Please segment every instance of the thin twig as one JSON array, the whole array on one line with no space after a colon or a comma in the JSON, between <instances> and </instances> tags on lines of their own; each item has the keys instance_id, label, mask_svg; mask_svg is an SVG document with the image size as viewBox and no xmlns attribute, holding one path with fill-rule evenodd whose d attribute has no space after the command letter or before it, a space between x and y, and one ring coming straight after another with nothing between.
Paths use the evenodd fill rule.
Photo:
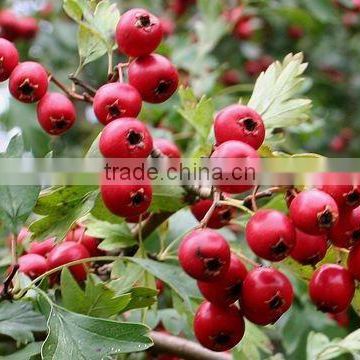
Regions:
<instances>
[{"instance_id":1,"label":"thin twig","mask_svg":"<svg viewBox=\"0 0 360 360\"><path fill-rule=\"evenodd\" d=\"M18 264L14 264L11 269L11 271L10 273L5 280L3 284L3 288L0 294L0 298L3 299L12 299L12 297L9 291L12 281L17 272L19 268L19 266Z\"/></svg>"},{"instance_id":2,"label":"thin twig","mask_svg":"<svg viewBox=\"0 0 360 360\"><path fill-rule=\"evenodd\" d=\"M203 219L202 219L197 227L198 228L205 228L210 220L215 210L219 203L221 197L221 193L216 191L215 190L214 195L213 201L211 205L211 206L205 215Z\"/></svg>"},{"instance_id":3,"label":"thin twig","mask_svg":"<svg viewBox=\"0 0 360 360\"><path fill-rule=\"evenodd\" d=\"M90 85L88 84L84 81L73 75L69 75L69 79L77 86L79 86L85 90L89 95L94 96L96 92L96 89Z\"/></svg>"},{"instance_id":4,"label":"thin twig","mask_svg":"<svg viewBox=\"0 0 360 360\"><path fill-rule=\"evenodd\" d=\"M232 358L231 354L223 352L214 352L204 348L199 344L189 340L180 337L176 337L165 333L156 331L151 331L150 336L154 343L154 347L150 349L156 353L166 353L174 355L187 360L231 360Z\"/></svg>"},{"instance_id":5,"label":"thin twig","mask_svg":"<svg viewBox=\"0 0 360 360\"><path fill-rule=\"evenodd\" d=\"M258 186L258 185L254 187L251 197L251 202L252 210L256 212L258 210L257 208L256 199L256 195L258 191L260 186Z\"/></svg>"}]
</instances>

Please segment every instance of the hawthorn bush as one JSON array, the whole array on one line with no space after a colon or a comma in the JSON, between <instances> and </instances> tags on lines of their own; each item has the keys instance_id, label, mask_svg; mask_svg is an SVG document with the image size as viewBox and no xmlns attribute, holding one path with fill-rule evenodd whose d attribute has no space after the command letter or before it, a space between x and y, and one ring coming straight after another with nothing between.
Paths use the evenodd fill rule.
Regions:
<instances>
[{"instance_id":1,"label":"hawthorn bush","mask_svg":"<svg viewBox=\"0 0 360 360\"><path fill-rule=\"evenodd\" d=\"M359 49L360 3L355 0L285 0L271 1L171 0L91 1L81 0L45 1L5 1L0 10L0 82L1 152L0 208L1 232L0 355L7 359L292 359L316 360L358 358L360 354L359 318L360 310L360 179L357 162L360 107L358 103L360 55ZM196 166L206 159L229 174L238 163L254 166L256 173L287 173L292 181L268 185L254 180L228 183L217 180L210 184L161 182L150 179L110 182L107 166L123 161L130 166L159 161L173 167L173 173L181 172L182 158ZM347 173L326 168L327 158L347 158ZM68 167L59 173L32 164L60 164L63 159ZM82 164L107 164L94 174L81 170Z\"/></svg>"}]
</instances>

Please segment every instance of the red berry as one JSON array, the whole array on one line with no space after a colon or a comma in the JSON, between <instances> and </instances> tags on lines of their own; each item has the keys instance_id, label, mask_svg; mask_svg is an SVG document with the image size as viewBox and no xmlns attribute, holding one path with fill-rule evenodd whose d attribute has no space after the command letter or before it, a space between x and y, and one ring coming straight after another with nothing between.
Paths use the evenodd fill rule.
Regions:
<instances>
[{"instance_id":1,"label":"red berry","mask_svg":"<svg viewBox=\"0 0 360 360\"><path fill-rule=\"evenodd\" d=\"M325 257L327 250L327 237L324 235L313 235L307 234L297 229L296 230L296 244L290 255L294 259L298 262L303 265L315 265Z\"/></svg>"},{"instance_id":2,"label":"red berry","mask_svg":"<svg viewBox=\"0 0 360 360\"><path fill-rule=\"evenodd\" d=\"M161 25L163 32L164 37L168 37L174 34L176 25L175 26L175 22L172 19L168 18L161 18L160 21L161 21Z\"/></svg>"},{"instance_id":3,"label":"red berry","mask_svg":"<svg viewBox=\"0 0 360 360\"><path fill-rule=\"evenodd\" d=\"M255 175L253 171L247 172L248 169L256 170L258 167L258 161L259 157L256 151L251 146L239 141L232 140L223 143L218 147L215 150L211 156L213 167L221 169L222 174L221 179L215 181L218 189L223 192L234 194L242 193L252 188Z\"/></svg>"},{"instance_id":4,"label":"red berry","mask_svg":"<svg viewBox=\"0 0 360 360\"><path fill-rule=\"evenodd\" d=\"M215 208L207 224L208 227L214 229L219 229L229 224L235 212L234 208L229 206L224 205L220 205ZM206 214L212 205L213 201L209 199L205 199L197 202L191 206L191 212L199 222L204 218Z\"/></svg>"},{"instance_id":5,"label":"red berry","mask_svg":"<svg viewBox=\"0 0 360 360\"><path fill-rule=\"evenodd\" d=\"M36 19L31 17L22 17L17 19L17 36L20 38L24 39L29 40L34 38L38 32L39 29L38 24Z\"/></svg>"},{"instance_id":6,"label":"red berry","mask_svg":"<svg viewBox=\"0 0 360 360\"><path fill-rule=\"evenodd\" d=\"M159 151L161 155L161 156L171 158L179 158L181 157L181 153L179 149L174 143L169 140L161 138L155 138L153 142L153 148Z\"/></svg>"},{"instance_id":7,"label":"red berry","mask_svg":"<svg viewBox=\"0 0 360 360\"><path fill-rule=\"evenodd\" d=\"M27 251L28 253L33 254L37 254L42 256L46 256L55 246L55 238L49 238L49 239L39 242L35 241L31 242Z\"/></svg>"},{"instance_id":8,"label":"red berry","mask_svg":"<svg viewBox=\"0 0 360 360\"><path fill-rule=\"evenodd\" d=\"M301 26L293 25L289 27L287 31L288 32L288 36L292 39L297 40L301 39L304 35L304 30Z\"/></svg>"},{"instance_id":9,"label":"red berry","mask_svg":"<svg viewBox=\"0 0 360 360\"><path fill-rule=\"evenodd\" d=\"M147 158L150 154L153 148L153 143L152 138L146 126L141 122L134 118L121 118L113 121L106 125L101 135L99 146L103 156L107 158Z\"/></svg>"},{"instance_id":10,"label":"red berry","mask_svg":"<svg viewBox=\"0 0 360 360\"><path fill-rule=\"evenodd\" d=\"M229 350L239 343L244 334L245 326L243 318L238 308L234 304L227 308L218 307L208 302L205 302L200 305L195 315L194 322L194 332L196 337L201 344L203 346L214 351L220 352Z\"/></svg>"},{"instance_id":11,"label":"red berry","mask_svg":"<svg viewBox=\"0 0 360 360\"><path fill-rule=\"evenodd\" d=\"M354 208L360 205L360 188L356 185L339 185L331 183L331 178L338 178L339 180L344 179L344 174L339 175L330 173L325 175L321 180L325 183L317 186L318 189L327 193L335 200L339 208L345 206Z\"/></svg>"},{"instance_id":12,"label":"red berry","mask_svg":"<svg viewBox=\"0 0 360 360\"><path fill-rule=\"evenodd\" d=\"M76 242L85 246L89 253L91 257L93 257L100 256L104 254L98 247L99 243L100 243L101 239L96 238L87 234L86 232L86 228L85 227L80 225L74 229L71 230L67 235L65 239L65 241L72 241Z\"/></svg>"},{"instance_id":13,"label":"red berry","mask_svg":"<svg viewBox=\"0 0 360 360\"><path fill-rule=\"evenodd\" d=\"M349 209L342 211L339 220L331 230L329 235L331 241L335 246L343 248L349 248L356 244L360 241L360 207L353 210Z\"/></svg>"},{"instance_id":14,"label":"red berry","mask_svg":"<svg viewBox=\"0 0 360 360\"><path fill-rule=\"evenodd\" d=\"M147 55L153 52L159 45L162 39L163 33L160 21L158 18L146 10L139 8L135 8L124 13L121 17L116 29L116 41L120 51L131 57L137 57Z\"/></svg>"},{"instance_id":15,"label":"red berry","mask_svg":"<svg viewBox=\"0 0 360 360\"><path fill-rule=\"evenodd\" d=\"M48 259L49 268L53 269L59 266L78 260L85 259L91 257L88 251L83 245L73 242L63 242L55 247L48 255L47 259ZM87 264L73 265L69 269L76 280L80 282L85 280L87 275Z\"/></svg>"},{"instance_id":16,"label":"red berry","mask_svg":"<svg viewBox=\"0 0 360 360\"><path fill-rule=\"evenodd\" d=\"M309 293L313 302L320 311L331 313L338 313L347 309L351 302L354 294L355 288L354 280L348 270L339 265L333 264L325 264L316 270L313 275L309 284Z\"/></svg>"},{"instance_id":17,"label":"red berry","mask_svg":"<svg viewBox=\"0 0 360 360\"><path fill-rule=\"evenodd\" d=\"M156 279L155 281L157 292L158 290L158 295L160 295L164 292L164 288L165 288L164 282L159 279Z\"/></svg>"},{"instance_id":18,"label":"red berry","mask_svg":"<svg viewBox=\"0 0 360 360\"><path fill-rule=\"evenodd\" d=\"M347 149L348 143L345 139L338 135L331 140L330 144L330 148L333 152L340 153L341 153Z\"/></svg>"},{"instance_id":19,"label":"red berry","mask_svg":"<svg viewBox=\"0 0 360 360\"><path fill-rule=\"evenodd\" d=\"M247 106L239 105L232 105L225 108L219 112L215 119L214 127L216 142L220 144L230 140L236 140L241 141L251 146L255 149L258 149L263 143L265 136L265 128L261 116L255 111Z\"/></svg>"},{"instance_id":20,"label":"red berry","mask_svg":"<svg viewBox=\"0 0 360 360\"><path fill-rule=\"evenodd\" d=\"M276 322L291 306L293 299L293 288L288 278L281 272L273 268L257 267L248 273L243 283L241 296L240 300L241 308L246 318L259 325L265 325Z\"/></svg>"},{"instance_id":21,"label":"red berry","mask_svg":"<svg viewBox=\"0 0 360 360\"><path fill-rule=\"evenodd\" d=\"M247 40L251 38L253 34L253 21L252 17L248 16L243 16L237 23L233 31L234 35L239 39L243 40Z\"/></svg>"},{"instance_id":22,"label":"red berry","mask_svg":"<svg viewBox=\"0 0 360 360\"><path fill-rule=\"evenodd\" d=\"M25 274L31 278L34 279L43 274L48 270L48 264L46 260L43 256L36 254L26 254L18 258L19 270L19 271Z\"/></svg>"},{"instance_id":23,"label":"red berry","mask_svg":"<svg viewBox=\"0 0 360 360\"><path fill-rule=\"evenodd\" d=\"M224 86L234 86L240 83L241 80L240 75L238 71L234 69L230 69L226 71L225 71L222 76L220 80Z\"/></svg>"},{"instance_id":24,"label":"red berry","mask_svg":"<svg viewBox=\"0 0 360 360\"><path fill-rule=\"evenodd\" d=\"M204 229L202 230L196 230L187 235L181 242L178 252L180 264L186 273L197 280L206 281L212 281L220 278L225 275L228 270L230 263L230 249L228 244L224 238L218 233L209 229Z\"/></svg>"},{"instance_id":25,"label":"red berry","mask_svg":"<svg viewBox=\"0 0 360 360\"><path fill-rule=\"evenodd\" d=\"M260 210L253 215L246 227L246 239L251 249L257 256L270 261L280 261L287 257L295 246L296 242L296 237L295 228L291 220L287 216L280 212L275 210Z\"/></svg>"},{"instance_id":26,"label":"red berry","mask_svg":"<svg viewBox=\"0 0 360 360\"><path fill-rule=\"evenodd\" d=\"M118 185L111 185L104 183L101 186L101 194L105 205L111 212L121 217L130 217L137 216L146 212L151 204L152 196L152 189L151 185L142 184Z\"/></svg>"},{"instance_id":27,"label":"red berry","mask_svg":"<svg viewBox=\"0 0 360 360\"><path fill-rule=\"evenodd\" d=\"M106 84L99 88L94 96L93 107L95 114L100 122L105 125L115 119L126 117L137 117L141 110L142 104L142 100L138 91L132 85L116 82L118 83L112 83Z\"/></svg>"},{"instance_id":28,"label":"red berry","mask_svg":"<svg viewBox=\"0 0 360 360\"><path fill-rule=\"evenodd\" d=\"M37 114L38 120L41 126L48 134L53 135L60 135L64 133L72 127L75 122L76 118L76 110L74 104L63 94L53 92L55 93L47 93L39 102L37 106Z\"/></svg>"},{"instance_id":29,"label":"red berry","mask_svg":"<svg viewBox=\"0 0 360 360\"><path fill-rule=\"evenodd\" d=\"M13 41L17 39L18 37L18 21L17 17L13 11L6 9L1 11L0 12L0 36L8 40Z\"/></svg>"},{"instance_id":30,"label":"red berry","mask_svg":"<svg viewBox=\"0 0 360 360\"><path fill-rule=\"evenodd\" d=\"M39 101L46 93L48 86L48 76L46 71L43 66L35 62L28 61L19 64L15 68L11 74L9 81L9 89L13 97L22 102L26 103L30 103Z\"/></svg>"},{"instance_id":31,"label":"red berry","mask_svg":"<svg viewBox=\"0 0 360 360\"><path fill-rule=\"evenodd\" d=\"M231 254L230 266L226 274L222 278L217 281L212 282L208 282L198 281L197 283L200 290L204 297L210 302L218 306L227 306L237 301L240 297L241 290L243 282L247 274L247 270L244 264L238 259L236 255Z\"/></svg>"},{"instance_id":32,"label":"red berry","mask_svg":"<svg viewBox=\"0 0 360 360\"><path fill-rule=\"evenodd\" d=\"M356 280L360 281L360 244L358 244L355 246L350 250L347 262L348 267L349 271Z\"/></svg>"},{"instance_id":33,"label":"red berry","mask_svg":"<svg viewBox=\"0 0 360 360\"><path fill-rule=\"evenodd\" d=\"M178 72L171 62L166 58L156 53L136 59L130 63L128 73L129 79L129 83L137 89L141 95L143 100L150 103L162 103L169 99L177 89L179 80Z\"/></svg>"},{"instance_id":34,"label":"red berry","mask_svg":"<svg viewBox=\"0 0 360 360\"><path fill-rule=\"evenodd\" d=\"M15 67L18 65L19 59L19 55L17 50L15 46L9 41L3 38L0 38L0 82L7 80L10 76Z\"/></svg>"},{"instance_id":35,"label":"red berry","mask_svg":"<svg viewBox=\"0 0 360 360\"><path fill-rule=\"evenodd\" d=\"M291 202L290 209L290 216L298 229L308 234L317 235L324 233L332 228L337 222L339 215L338 208L334 199L325 192L314 189L312 190L304 191L297 195L295 199Z\"/></svg>"}]
</instances>

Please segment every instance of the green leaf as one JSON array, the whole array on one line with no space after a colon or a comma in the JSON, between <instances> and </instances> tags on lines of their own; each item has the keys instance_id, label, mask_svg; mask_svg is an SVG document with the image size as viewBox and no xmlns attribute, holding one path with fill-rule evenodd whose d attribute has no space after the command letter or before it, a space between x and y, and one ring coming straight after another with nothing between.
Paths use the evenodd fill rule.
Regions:
<instances>
[{"instance_id":1,"label":"green leaf","mask_svg":"<svg viewBox=\"0 0 360 360\"><path fill-rule=\"evenodd\" d=\"M95 205L91 212L92 216L99 220L108 222L114 224L122 224L124 221L124 219L111 213L106 207L101 197L101 195L99 195L96 200Z\"/></svg>"},{"instance_id":2,"label":"green leaf","mask_svg":"<svg viewBox=\"0 0 360 360\"><path fill-rule=\"evenodd\" d=\"M27 360L32 358L36 355L40 354L42 343L40 342L32 342L27 345L21 349L17 351L16 352L6 356L6 360Z\"/></svg>"},{"instance_id":3,"label":"green leaf","mask_svg":"<svg viewBox=\"0 0 360 360\"><path fill-rule=\"evenodd\" d=\"M113 264L111 275L112 281L108 284L117 294L121 294L129 292L134 285L142 278L144 273L144 269L138 265L133 263L125 263L121 260L117 260Z\"/></svg>"},{"instance_id":4,"label":"green leaf","mask_svg":"<svg viewBox=\"0 0 360 360\"><path fill-rule=\"evenodd\" d=\"M157 185L153 185L153 197L151 205L149 211L152 212L175 212L179 210L185 206L184 200L183 198L185 194L184 189L180 186L173 186Z\"/></svg>"},{"instance_id":5,"label":"green leaf","mask_svg":"<svg viewBox=\"0 0 360 360\"><path fill-rule=\"evenodd\" d=\"M5 154L4 155L5 157L10 158L18 158L22 156L24 152L24 144L23 139L21 134L18 134L11 138Z\"/></svg>"},{"instance_id":6,"label":"green leaf","mask_svg":"<svg viewBox=\"0 0 360 360\"><path fill-rule=\"evenodd\" d=\"M33 237L40 240L50 237L56 237L63 240L69 230L77 220L88 214L94 206L98 193L98 188L95 186L63 186L49 189L41 194L35 207L34 212L43 216L30 225L30 230L34 233Z\"/></svg>"},{"instance_id":7,"label":"green leaf","mask_svg":"<svg viewBox=\"0 0 360 360\"><path fill-rule=\"evenodd\" d=\"M265 125L268 130L277 127L285 127L298 124L307 121L309 117L308 113L311 107L311 100L308 99L294 98L300 91L304 81L302 75L307 68L307 64L303 62L303 53L294 54L287 55L282 63L278 62L273 63L268 69L259 76L256 82L253 93L249 101L248 106L254 109L262 115Z\"/></svg>"},{"instance_id":8,"label":"green leaf","mask_svg":"<svg viewBox=\"0 0 360 360\"><path fill-rule=\"evenodd\" d=\"M85 65L94 61L102 56L107 53L108 47L107 49L107 44L103 41L102 37L96 32L95 32L90 28L80 24L78 35L78 46L80 61L81 65Z\"/></svg>"},{"instance_id":9,"label":"green leaf","mask_svg":"<svg viewBox=\"0 0 360 360\"><path fill-rule=\"evenodd\" d=\"M87 229L87 233L92 236L105 239L100 243L99 248L105 251L111 251L116 250L134 245L136 242L127 224L124 220L120 223L113 224L105 221L101 221L91 216L86 222Z\"/></svg>"},{"instance_id":10,"label":"green leaf","mask_svg":"<svg viewBox=\"0 0 360 360\"><path fill-rule=\"evenodd\" d=\"M5 226L13 233L17 233L20 228L30 215L36 203L40 190L40 186L0 186L0 218L4 223Z\"/></svg>"},{"instance_id":11,"label":"green leaf","mask_svg":"<svg viewBox=\"0 0 360 360\"><path fill-rule=\"evenodd\" d=\"M111 3L111 1L107 0L103 0L98 3L95 10L94 14L94 18L92 24L98 31L102 33L108 44L112 44L115 30L120 18L120 13L118 9L116 4ZM110 48L113 46L107 46Z\"/></svg>"},{"instance_id":12,"label":"green leaf","mask_svg":"<svg viewBox=\"0 0 360 360\"><path fill-rule=\"evenodd\" d=\"M57 359L77 359L100 360L116 354L144 351L152 346L152 342L148 335L149 328L141 324L129 323L124 323L96 318L78 314L68 311L52 303L48 297L42 292L39 297L39 305L42 312L48 319L48 335L42 347L42 357L44 360Z\"/></svg>"},{"instance_id":13,"label":"green leaf","mask_svg":"<svg viewBox=\"0 0 360 360\"><path fill-rule=\"evenodd\" d=\"M85 292L80 288L68 269L64 268L62 272L61 281L61 288L63 303L64 307L68 310L79 313L95 317L108 318L118 314L128 305L131 299L131 295L129 294L118 296L115 293L111 288L100 282L96 283L94 277L90 275L86 281Z\"/></svg>"},{"instance_id":14,"label":"green leaf","mask_svg":"<svg viewBox=\"0 0 360 360\"><path fill-rule=\"evenodd\" d=\"M186 325L186 323L183 317L174 309L168 308L170 309L162 309L158 311L159 316L162 324L167 331L174 335L178 335L185 329Z\"/></svg>"},{"instance_id":15,"label":"green leaf","mask_svg":"<svg viewBox=\"0 0 360 360\"><path fill-rule=\"evenodd\" d=\"M197 298L201 296L196 286L196 282L184 273L182 269L177 266L166 263L151 260L147 259L137 258L128 258L128 260L133 262L141 266L146 270L156 277L163 281L173 289L182 299L185 303L188 308L192 309L190 298L192 297Z\"/></svg>"},{"instance_id":16,"label":"green leaf","mask_svg":"<svg viewBox=\"0 0 360 360\"><path fill-rule=\"evenodd\" d=\"M25 343L34 341L33 332L42 332L46 330L46 323L44 317L39 313L34 311L31 303L22 301L12 302L4 301L0 303L0 334L6 335L21 343Z\"/></svg>"},{"instance_id":17,"label":"green leaf","mask_svg":"<svg viewBox=\"0 0 360 360\"><path fill-rule=\"evenodd\" d=\"M86 1L84 0L64 0L63 3L63 8L67 15L75 21L79 23L82 19L83 11Z\"/></svg>"},{"instance_id":18,"label":"green leaf","mask_svg":"<svg viewBox=\"0 0 360 360\"><path fill-rule=\"evenodd\" d=\"M198 101L192 89L190 88L186 88L180 87L179 92L181 106L178 110L182 117L191 124L199 135L202 143L205 143L209 135L213 122L213 116L215 111L215 107L212 99L204 96Z\"/></svg>"},{"instance_id":19,"label":"green leaf","mask_svg":"<svg viewBox=\"0 0 360 360\"><path fill-rule=\"evenodd\" d=\"M126 311L134 309L146 308L149 307L154 304L157 300L157 296L158 294L157 290L151 288L143 287L135 287L130 290L130 292L131 300L123 311Z\"/></svg>"},{"instance_id":20,"label":"green leaf","mask_svg":"<svg viewBox=\"0 0 360 360\"><path fill-rule=\"evenodd\" d=\"M99 143L101 135L101 133L99 133L99 134L95 139L87 152L85 157L88 158L102 158L102 154L100 152L99 147Z\"/></svg>"}]
</instances>

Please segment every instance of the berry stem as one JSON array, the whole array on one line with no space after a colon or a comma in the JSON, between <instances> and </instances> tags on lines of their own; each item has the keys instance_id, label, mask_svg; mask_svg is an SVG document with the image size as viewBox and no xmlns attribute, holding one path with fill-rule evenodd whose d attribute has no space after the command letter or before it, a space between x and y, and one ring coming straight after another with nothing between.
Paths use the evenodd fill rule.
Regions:
<instances>
[{"instance_id":1,"label":"berry stem","mask_svg":"<svg viewBox=\"0 0 360 360\"><path fill-rule=\"evenodd\" d=\"M56 78L55 78L53 74L49 74L49 80L52 82L59 88L70 98L76 100L88 102L92 103L92 99L90 95L85 93L82 95L79 94L69 89L61 82Z\"/></svg>"},{"instance_id":2,"label":"berry stem","mask_svg":"<svg viewBox=\"0 0 360 360\"><path fill-rule=\"evenodd\" d=\"M261 198L271 197L273 194L278 193L284 192L287 190L281 187L271 187L261 192L257 192L256 190L255 197L253 192L253 194L246 197L243 201L244 205L252 210L254 210L253 205L253 199L256 200L263 199Z\"/></svg>"},{"instance_id":3,"label":"berry stem","mask_svg":"<svg viewBox=\"0 0 360 360\"><path fill-rule=\"evenodd\" d=\"M211 206L198 226L198 228L205 228L207 225L216 208L219 204L221 196L221 193L216 191L215 190L214 195L213 202Z\"/></svg>"},{"instance_id":4,"label":"berry stem","mask_svg":"<svg viewBox=\"0 0 360 360\"><path fill-rule=\"evenodd\" d=\"M243 254L239 252L235 252L236 256L238 257L245 262L255 267L258 267L262 265L258 263L257 262L249 258Z\"/></svg>"},{"instance_id":5,"label":"berry stem","mask_svg":"<svg viewBox=\"0 0 360 360\"><path fill-rule=\"evenodd\" d=\"M252 216L253 214L254 216L254 212L247 207L245 206L243 201L234 199L227 197L225 197L225 200L221 201L219 201L219 205L225 205L234 207L239 209Z\"/></svg>"},{"instance_id":6,"label":"berry stem","mask_svg":"<svg viewBox=\"0 0 360 360\"><path fill-rule=\"evenodd\" d=\"M89 95L94 96L96 92L96 89L92 87L92 86L88 84L84 81L80 79L74 75L70 75L69 78L76 86L79 86L83 88Z\"/></svg>"}]
</instances>

